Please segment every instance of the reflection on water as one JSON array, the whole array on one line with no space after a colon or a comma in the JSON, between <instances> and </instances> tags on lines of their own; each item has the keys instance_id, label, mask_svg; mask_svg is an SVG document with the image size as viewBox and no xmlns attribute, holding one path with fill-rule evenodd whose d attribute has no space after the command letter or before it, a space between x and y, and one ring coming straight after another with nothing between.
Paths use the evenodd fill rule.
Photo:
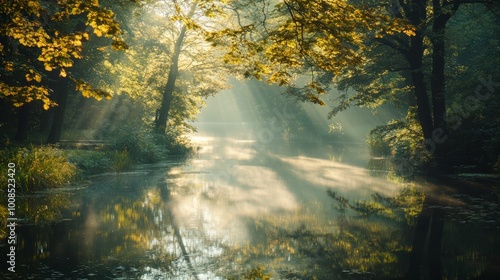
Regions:
<instances>
[{"instance_id":1,"label":"reflection on water","mask_svg":"<svg viewBox=\"0 0 500 280\"><path fill-rule=\"evenodd\" d=\"M1 276L6 279L210 279L253 279L271 277L275 279L379 279L402 276L407 269L415 218L422 206L414 193L381 178L370 176L366 169L330 159L341 158L343 153L321 150L329 146L303 145L300 150L290 143L271 148L261 147L255 141L206 137L196 139L201 148L196 156L188 160L139 167L135 172L97 176L84 188L38 195L36 199L27 197L18 205L23 205L28 221L17 229L18 238L16 274L7 273L6 267L2 267ZM498 245L500 215L497 200L453 193L443 205L427 205L423 207L443 207L447 213L444 231L442 256L444 274L451 279L476 277L487 269ZM338 202L328 195L328 190L349 201L353 207L339 211Z\"/></svg>"}]
</instances>

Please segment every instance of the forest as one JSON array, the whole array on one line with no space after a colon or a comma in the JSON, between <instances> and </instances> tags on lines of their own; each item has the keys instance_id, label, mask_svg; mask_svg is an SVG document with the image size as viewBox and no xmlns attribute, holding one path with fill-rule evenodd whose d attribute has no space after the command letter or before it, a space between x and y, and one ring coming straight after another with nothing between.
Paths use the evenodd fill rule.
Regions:
<instances>
[{"instance_id":1,"label":"forest","mask_svg":"<svg viewBox=\"0 0 500 280\"><path fill-rule=\"evenodd\" d=\"M71 237L59 244L41 228L50 223L56 233L65 223L68 237L83 234L68 220L86 222L96 214L101 224L113 221L113 226L131 228L111 242L117 255L134 254L125 244L144 253L146 240L163 240L146 232L164 232L157 219L168 221L177 250L158 253L168 265L153 273L151 262L124 263L110 262L108 268L91 268L92 275L100 279L118 271L131 279L145 274L147 279L330 279L493 279L500 275L500 251L492 249L499 245L500 209L500 2L491 0L133 0L0 0L0 180L3 199L0 205L0 248L8 242L8 219L19 218L17 237L18 265L29 260L34 264L12 279L53 275L53 271L40 272L40 265L53 260L51 255L29 250L29 242L47 239L46 250L65 257L64 246L86 251ZM240 203L252 211L235 210L232 217L250 228L244 235L252 236L247 243L227 243L184 226L180 206L191 195L214 205L239 204L236 194L246 189L259 189L241 197L254 196L254 202ZM215 252L201 253L202 264L191 257L190 239L210 241L210 248L220 248L222 258L238 264L238 269L202 262ZM456 239L446 237L471 222L484 237L466 237L464 252L446 251ZM117 194L107 202L76 190L102 188ZM277 189L281 181L300 202L296 209L280 200L289 196ZM150 179L131 177L130 182L114 182L121 176L137 176L148 171ZM479 210L466 222L457 218L475 207ZM79 270L84 256L78 255L71 267ZM121 196L120 183L131 190L129 196ZM319 204L322 212L329 219L316 221ZM93 205L102 205L102 214L87 209ZM141 180L154 187L139 190ZM395 240L376 239L383 232ZM277 197L264 206L267 196ZM290 210L290 219L279 216ZM477 245L473 238L490 243ZM123 223L114 224L115 214ZM186 175L191 184L178 178ZM202 273L209 266L217 269Z\"/></svg>"}]
</instances>

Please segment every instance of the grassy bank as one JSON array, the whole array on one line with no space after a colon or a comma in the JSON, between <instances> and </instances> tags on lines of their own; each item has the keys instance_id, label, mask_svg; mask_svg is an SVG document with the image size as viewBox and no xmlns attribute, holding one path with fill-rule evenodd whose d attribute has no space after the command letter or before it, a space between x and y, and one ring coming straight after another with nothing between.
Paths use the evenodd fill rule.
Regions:
<instances>
[{"instance_id":1,"label":"grassy bank","mask_svg":"<svg viewBox=\"0 0 500 280\"><path fill-rule=\"evenodd\" d=\"M167 142L165 138L159 139L154 135L144 135L130 135L126 137L117 137L99 149L86 150L78 149L62 149L56 145L29 145L25 146L7 145L0 152L0 181L3 201L0 205L0 238L5 237L6 219L8 213L7 204L8 194L12 193L14 199L19 196L46 189L63 187L79 181L90 175L112 172L121 172L129 170L138 164L159 162L166 159L171 155L186 155L193 151L188 141L171 141ZM15 182L15 187L11 184Z\"/></svg>"}]
</instances>

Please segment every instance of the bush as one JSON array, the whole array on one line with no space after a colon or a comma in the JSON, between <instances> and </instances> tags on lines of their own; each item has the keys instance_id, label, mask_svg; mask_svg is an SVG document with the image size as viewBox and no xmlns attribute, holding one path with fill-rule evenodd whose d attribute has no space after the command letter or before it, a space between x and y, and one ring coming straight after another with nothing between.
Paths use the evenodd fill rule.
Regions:
<instances>
[{"instance_id":1,"label":"bush","mask_svg":"<svg viewBox=\"0 0 500 280\"><path fill-rule=\"evenodd\" d=\"M82 175L89 175L110 172L119 172L128 170L133 167L134 161L127 150L103 151L74 150L73 150L68 152L68 158L78 169Z\"/></svg>"},{"instance_id":2,"label":"bush","mask_svg":"<svg viewBox=\"0 0 500 280\"><path fill-rule=\"evenodd\" d=\"M4 205L0 205L0 239L2 239L6 237L7 235L7 225L8 209Z\"/></svg>"},{"instance_id":3,"label":"bush","mask_svg":"<svg viewBox=\"0 0 500 280\"><path fill-rule=\"evenodd\" d=\"M143 163L153 163L158 162L164 159L168 152L166 146L164 137L148 131L138 129L134 127L124 127L111 139L111 143L108 147L108 150L113 151L127 151L128 155L134 162Z\"/></svg>"},{"instance_id":4,"label":"bush","mask_svg":"<svg viewBox=\"0 0 500 280\"><path fill-rule=\"evenodd\" d=\"M121 151L115 151L114 154L113 159L112 170L116 172L119 172L131 169L133 165L133 161L129 155L128 151L127 150L123 150Z\"/></svg>"},{"instance_id":5,"label":"bush","mask_svg":"<svg viewBox=\"0 0 500 280\"><path fill-rule=\"evenodd\" d=\"M406 178L410 178L426 168L431 163L432 155L427 152L423 146L424 140L422 134L421 127L416 118L415 110L410 110L405 120L394 120L383 126L379 126L370 132L370 137L368 141L372 156L378 157L383 156L390 156L391 162L390 171L397 176Z\"/></svg>"},{"instance_id":6,"label":"bush","mask_svg":"<svg viewBox=\"0 0 500 280\"><path fill-rule=\"evenodd\" d=\"M174 155L186 155L190 154L194 151L194 147L190 141L189 138L179 133L172 131L167 131L166 135L164 136L164 140L163 140L165 144L169 154Z\"/></svg>"},{"instance_id":7,"label":"bush","mask_svg":"<svg viewBox=\"0 0 500 280\"><path fill-rule=\"evenodd\" d=\"M16 189L24 191L32 191L45 188L50 188L61 187L70 181L76 173L76 166L70 163L62 151L52 146L42 146L38 147L30 146L25 148L11 148L5 151L2 151L0 157L4 163L13 162L16 166L15 171ZM2 188L7 186L7 178L1 175ZM4 164L0 167L2 174L7 174L7 164Z\"/></svg>"},{"instance_id":8,"label":"bush","mask_svg":"<svg viewBox=\"0 0 500 280\"><path fill-rule=\"evenodd\" d=\"M79 171L85 175L96 174L111 171L113 163L113 159L110 153L107 153L99 151L77 150L69 151L67 156L69 161L75 165Z\"/></svg>"},{"instance_id":9,"label":"bush","mask_svg":"<svg viewBox=\"0 0 500 280\"><path fill-rule=\"evenodd\" d=\"M104 149L99 151L77 150L67 151L69 161L73 163L83 175L87 175L101 173L111 171L118 172L128 170L132 167L134 163L155 163L164 160L170 154L180 154L184 155L190 153L192 149L187 138L182 136L177 133L168 133L165 135L158 134L135 126L123 126L113 134L113 136L107 139L109 143Z\"/></svg>"},{"instance_id":10,"label":"bush","mask_svg":"<svg viewBox=\"0 0 500 280\"><path fill-rule=\"evenodd\" d=\"M451 128L448 134L446 157L447 164L459 172L469 172L494 173L500 153L500 131L498 128L498 123L494 120L490 121L470 119L463 119L460 126L455 129Z\"/></svg>"}]
</instances>

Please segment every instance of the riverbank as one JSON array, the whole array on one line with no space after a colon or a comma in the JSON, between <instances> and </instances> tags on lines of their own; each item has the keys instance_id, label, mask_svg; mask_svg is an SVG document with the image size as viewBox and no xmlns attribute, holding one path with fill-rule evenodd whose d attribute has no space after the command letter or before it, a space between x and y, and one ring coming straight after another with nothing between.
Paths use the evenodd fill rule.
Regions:
<instances>
[{"instance_id":1,"label":"riverbank","mask_svg":"<svg viewBox=\"0 0 500 280\"><path fill-rule=\"evenodd\" d=\"M141 146L134 146L121 143L109 143L88 149L73 149L67 147L63 149L58 145L6 145L0 152L0 175L0 190L5 194L0 205L0 238L4 238L7 233L6 229L8 213L13 213L8 206L11 199L13 205L17 198L45 190L58 189L71 185L81 184L90 176L99 174L123 172L132 170L136 165L164 161L170 157L176 157L167 149L157 144L151 142L147 145ZM187 145L175 150L187 153L179 156L185 156L193 150ZM16 213L16 219L23 220L22 213Z\"/></svg>"}]
</instances>

